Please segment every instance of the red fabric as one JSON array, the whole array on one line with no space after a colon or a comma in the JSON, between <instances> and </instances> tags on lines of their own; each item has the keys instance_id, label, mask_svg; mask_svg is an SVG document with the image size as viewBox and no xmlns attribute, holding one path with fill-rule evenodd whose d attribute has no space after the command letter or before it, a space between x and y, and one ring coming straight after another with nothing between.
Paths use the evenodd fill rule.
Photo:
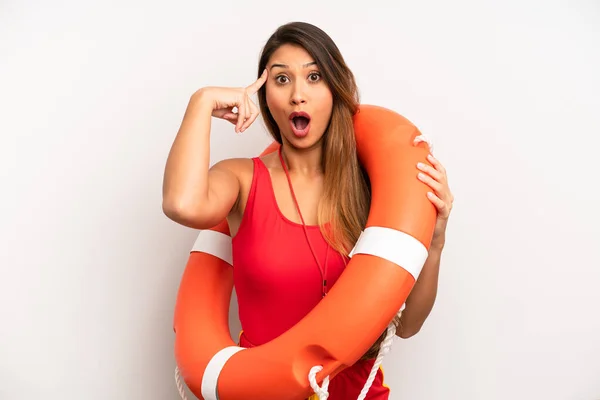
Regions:
<instances>
[{"instance_id":1,"label":"red fabric","mask_svg":"<svg viewBox=\"0 0 600 400\"><path fill-rule=\"evenodd\" d=\"M243 331L240 340L241 347L250 347L263 344L277 337L293 326L308 313L322 299L322 280L321 273L307 242L302 225L289 220L281 213L276 201L269 171L259 158L253 158L254 173L247 203L240 227L233 239L233 259L235 288L238 300L239 315ZM330 400L345 400L358 397L373 364L373 360L366 362L360 362L336 376L329 384ZM344 269L345 261L341 255L329 247L318 227L308 225L307 229L314 251L323 266L327 257L327 287L333 286ZM380 369L367 398L369 400L388 400L389 389L382 384L383 377Z\"/></svg>"}]
</instances>

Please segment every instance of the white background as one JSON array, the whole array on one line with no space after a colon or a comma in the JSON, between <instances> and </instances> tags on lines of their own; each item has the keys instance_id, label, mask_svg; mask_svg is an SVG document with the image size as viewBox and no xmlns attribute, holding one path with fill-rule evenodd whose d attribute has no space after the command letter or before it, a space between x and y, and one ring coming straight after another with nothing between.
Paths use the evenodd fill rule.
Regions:
<instances>
[{"instance_id":1,"label":"white background","mask_svg":"<svg viewBox=\"0 0 600 400\"><path fill-rule=\"evenodd\" d=\"M436 153L447 168L456 199L442 263L439 294L434 311L417 337L398 341L385 362L385 376L394 400L600 400L600 242L598 140L600 129L600 3L596 1L401 1L394 4L372 1L335 6L326 1L189 2L107 1L0 1L0 245L0 399L173 400L178 397L173 380L173 308L179 281L196 232L169 221L160 211L163 165L191 93L205 85L245 86L255 79L260 49L274 29L287 21L304 20L322 27L334 38L358 79L363 101L393 108L413 121L434 140ZM239 137L227 122L214 122L212 158L256 155L270 142L261 123Z\"/></svg>"}]
</instances>

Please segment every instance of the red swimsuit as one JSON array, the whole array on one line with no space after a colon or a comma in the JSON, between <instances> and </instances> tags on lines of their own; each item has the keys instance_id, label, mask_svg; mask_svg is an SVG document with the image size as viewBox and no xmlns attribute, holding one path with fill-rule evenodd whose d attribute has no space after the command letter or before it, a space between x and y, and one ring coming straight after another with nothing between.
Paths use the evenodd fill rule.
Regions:
<instances>
[{"instance_id":1,"label":"red swimsuit","mask_svg":"<svg viewBox=\"0 0 600 400\"><path fill-rule=\"evenodd\" d=\"M239 315L243 331L240 337L240 347L250 347L263 344L277 337L296 324L322 299L323 278L329 287L333 286L344 269L345 259L329 246L322 235L318 226L305 226L319 264L315 260L307 241L303 225L289 220L281 212L276 201L269 171L259 157L253 158L254 172L247 203L239 230L233 239L233 259L235 288L238 300ZM357 398L368 376L374 360L359 362L336 376L329 384L329 400L345 400ZM383 374L380 368L366 399L371 400L387 400L390 390L383 384ZM318 264L325 266L325 278Z\"/></svg>"}]
</instances>

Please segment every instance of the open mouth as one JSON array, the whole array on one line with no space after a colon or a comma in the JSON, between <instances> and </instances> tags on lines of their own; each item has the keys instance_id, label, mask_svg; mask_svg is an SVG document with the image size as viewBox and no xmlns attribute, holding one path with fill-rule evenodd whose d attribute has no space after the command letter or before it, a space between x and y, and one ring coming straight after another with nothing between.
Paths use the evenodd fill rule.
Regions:
<instances>
[{"instance_id":1,"label":"open mouth","mask_svg":"<svg viewBox=\"0 0 600 400\"><path fill-rule=\"evenodd\" d=\"M310 115L304 112L295 112L290 115L290 121L293 132L296 136L302 137L307 135L309 130L310 120Z\"/></svg>"}]
</instances>

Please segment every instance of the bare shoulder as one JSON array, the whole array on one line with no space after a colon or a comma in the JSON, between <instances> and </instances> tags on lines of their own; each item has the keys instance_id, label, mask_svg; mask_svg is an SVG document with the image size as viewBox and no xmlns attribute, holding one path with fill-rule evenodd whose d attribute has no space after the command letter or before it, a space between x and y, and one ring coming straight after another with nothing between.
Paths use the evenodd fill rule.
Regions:
<instances>
[{"instance_id":1,"label":"bare shoulder","mask_svg":"<svg viewBox=\"0 0 600 400\"><path fill-rule=\"evenodd\" d=\"M229 199L230 195L223 195L223 193L231 193L231 195L235 196L237 203L242 186L245 181L248 174L252 174L252 160L243 158L232 158L230 159L226 159L216 162L209 170L209 187L213 189L213 193L219 193L219 197Z\"/></svg>"},{"instance_id":2,"label":"bare shoulder","mask_svg":"<svg viewBox=\"0 0 600 400\"><path fill-rule=\"evenodd\" d=\"M251 158L230 158L219 161L210 168L210 174L217 179L234 179L238 188L236 199L231 210L234 215L238 211L241 204L245 204L245 200L247 197L247 193L251 184L254 171L253 162Z\"/></svg>"},{"instance_id":3,"label":"bare shoulder","mask_svg":"<svg viewBox=\"0 0 600 400\"><path fill-rule=\"evenodd\" d=\"M222 160L214 164L211 168L211 174L217 179L228 179L235 180L238 189L236 199L232 205L228 214L227 219L232 237L237 232L244 212L247 201L250 188L252 184L254 172L254 161L250 158L231 158Z\"/></svg>"},{"instance_id":4,"label":"bare shoulder","mask_svg":"<svg viewBox=\"0 0 600 400\"><path fill-rule=\"evenodd\" d=\"M216 163L210 168L211 172L224 172L232 175L236 177L239 182L241 183L247 180L248 176L252 176L253 170L253 163L252 159L248 158L231 158L222 160Z\"/></svg>"}]
</instances>

